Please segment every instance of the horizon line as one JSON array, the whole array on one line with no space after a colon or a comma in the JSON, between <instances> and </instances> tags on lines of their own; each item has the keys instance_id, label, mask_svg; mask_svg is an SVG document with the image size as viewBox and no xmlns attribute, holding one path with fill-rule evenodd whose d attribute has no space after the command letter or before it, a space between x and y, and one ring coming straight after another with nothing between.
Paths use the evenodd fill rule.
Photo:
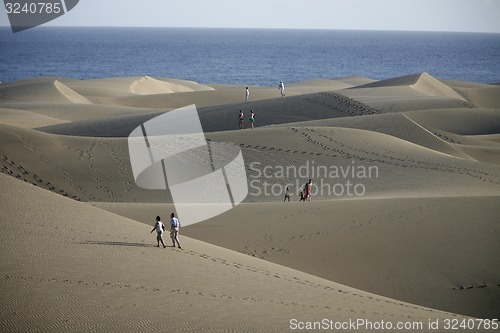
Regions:
<instances>
[{"instance_id":1,"label":"horizon line","mask_svg":"<svg viewBox=\"0 0 500 333\"><path fill-rule=\"evenodd\" d=\"M163 26L136 26L114 25L42 25L35 28L126 28L149 29L197 29L220 30L282 30L298 31L296 30L305 31L359 31L368 32L366 31L375 32L417 32L440 33L460 33L483 34L500 34L500 31L473 31L451 30L423 30L401 29L373 29L351 28L298 28L254 27L201 27ZM11 25L0 25L0 28L7 28L11 29Z\"/></svg>"}]
</instances>

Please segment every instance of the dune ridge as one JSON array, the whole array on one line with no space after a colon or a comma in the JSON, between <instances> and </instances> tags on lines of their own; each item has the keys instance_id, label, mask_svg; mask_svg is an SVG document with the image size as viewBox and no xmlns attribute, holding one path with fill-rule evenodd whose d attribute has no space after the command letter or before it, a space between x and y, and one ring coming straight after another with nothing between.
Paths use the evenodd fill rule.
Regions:
<instances>
[{"instance_id":1,"label":"dune ridge","mask_svg":"<svg viewBox=\"0 0 500 333\"><path fill-rule=\"evenodd\" d=\"M89 104L91 103L89 100L77 93L73 90L60 82L56 79L54 82L55 87L60 91L63 96L67 98L70 102L75 103L85 104Z\"/></svg>"},{"instance_id":2,"label":"dune ridge","mask_svg":"<svg viewBox=\"0 0 500 333\"><path fill-rule=\"evenodd\" d=\"M39 78L20 81L17 82L5 83L0 86L0 100L2 103L17 102L28 102L32 103L47 102L51 102L62 103L66 102L77 103L89 103L89 101L83 96L74 91L61 82L63 79L59 78L47 77L45 78Z\"/></svg>"},{"instance_id":3,"label":"dune ridge","mask_svg":"<svg viewBox=\"0 0 500 333\"><path fill-rule=\"evenodd\" d=\"M416 82L409 86L413 88L424 92L432 96L443 96L460 99L465 100L460 95L451 88L445 84L429 75L428 73L423 73L419 75L419 76Z\"/></svg>"},{"instance_id":4,"label":"dune ridge","mask_svg":"<svg viewBox=\"0 0 500 333\"><path fill-rule=\"evenodd\" d=\"M190 92L195 91L193 88L186 85L182 85L178 83L161 81L156 79L149 76L145 76L135 81L130 85L130 89L134 94L145 95L149 95L171 93ZM203 88L204 91L209 88Z\"/></svg>"}]
</instances>

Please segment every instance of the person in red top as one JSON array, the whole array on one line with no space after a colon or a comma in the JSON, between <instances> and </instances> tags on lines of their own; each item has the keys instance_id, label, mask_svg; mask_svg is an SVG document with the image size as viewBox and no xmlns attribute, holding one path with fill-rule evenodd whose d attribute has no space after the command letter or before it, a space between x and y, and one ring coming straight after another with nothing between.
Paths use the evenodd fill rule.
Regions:
<instances>
[{"instance_id":1,"label":"person in red top","mask_svg":"<svg viewBox=\"0 0 500 333\"><path fill-rule=\"evenodd\" d=\"M310 201L311 199L311 193L312 179L308 179L310 180L305 184L304 192L304 196L305 200Z\"/></svg>"}]
</instances>

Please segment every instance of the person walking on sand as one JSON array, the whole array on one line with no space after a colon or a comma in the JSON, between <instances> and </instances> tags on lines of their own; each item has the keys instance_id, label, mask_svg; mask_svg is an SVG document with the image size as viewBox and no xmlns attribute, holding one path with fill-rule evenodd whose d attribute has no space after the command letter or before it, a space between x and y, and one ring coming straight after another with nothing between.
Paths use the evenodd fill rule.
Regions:
<instances>
[{"instance_id":1,"label":"person walking on sand","mask_svg":"<svg viewBox=\"0 0 500 333\"><path fill-rule=\"evenodd\" d=\"M312 179L308 179L310 180L305 184L304 193L304 201L311 201L311 193Z\"/></svg>"},{"instance_id":2,"label":"person walking on sand","mask_svg":"<svg viewBox=\"0 0 500 333\"><path fill-rule=\"evenodd\" d=\"M164 249L166 246L164 243L164 241L162 235L165 229L165 227L163 223L161 221L160 216L157 216L155 225L151 231L151 233L156 230L157 234L157 247L159 247L160 241L163 246Z\"/></svg>"},{"instance_id":3,"label":"person walking on sand","mask_svg":"<svg viewBox=\"0 0 500 333\"><path fill-rule=\"evenodd\" d=\"M290 201L290 190L288 186L287 186L285 190L285 193L284 202L288 200L289 203Z\"/></svg>"},{"instance_id":4,"label":"person walking on sand","mask_svg":"<svg viewBox=\"0 0 500 333\"><path fill-rule=\"evenodd\" d=\"M279 89L282 97L285 97L285 83L284 85L283 81L280 81L279 85L278 86Z\"/></svg>"},{"instance_id":5,"label":"person walking on sand","mask_svg":"<svg viewBox=\"0 0 500 333\"><path fill-rule=\"evenodd\" d=\"M178 236L180 227L180 223L178 219L176 218L174 213L171 213L170 218L171 216L171 223L170 236L172 240L173 244L172 247L175 247L177 242L178 249L182 249L178 238Z\"/></svg>"},{"instance_id":6,"label":"person walking on sand","mask_svg":"<svg viewBox=\"0 0 500 333\"><path fill-rule=\"evenodd\" d=\"M249 90L248 86L247 88L246 86L245 97L245 102L248 102L250 93Z\"/></svg>"},{"instance_id":7,"label":"person walking on sand","mask_svg":"<svg viewBox=\"0 0 500 333\"><path fill-rule=\"evenodd\" d=\"M305 191L300 191L300 198L299 202L304 201L305 203L304 192Z\"/></svg>"},{"instance_id":8,"label":"person walking on sand","mask_svg":"<svg viewBox=\"0 0 500 333\"><path fill-rule=\"evenodd\" d=\"M249 120L250 120L251 125L251 129L254 129L255 119L255 115L253 110L251 110L251 115Z\"/></svg>"},{"instance_id":9,"label":"person walking on sand","mask_svg":"<svg viewBox=\"0 0 500 333\"><path fill-rule=\"evenodd\" d=\"M240 110L239 117L239 128L242 129L244 128L244 115L242 110Z\"/></svg>"}]
</instances>

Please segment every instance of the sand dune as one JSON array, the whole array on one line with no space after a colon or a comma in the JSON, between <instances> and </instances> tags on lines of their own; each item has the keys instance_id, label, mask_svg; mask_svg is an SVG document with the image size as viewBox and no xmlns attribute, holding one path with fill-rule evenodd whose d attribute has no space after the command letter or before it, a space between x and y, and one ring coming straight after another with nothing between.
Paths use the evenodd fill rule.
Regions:
<instances>
[{"instance_id":1,"label":"sand dune","mask_svg":"<svg viewBox=\"0 0 500 333\"><path fill-rule=\"evenodd\" d=\"M463 318L453 313L491 319L499 314L498 225L500 189L500 118L497 86L437 79L422 73L377 82L359 77L287 83L287 96L281 99L277 87L251 87L250 102L244 103L244 85L200 85L194 82L145 76L84 81L61 78L39 78L0 85L0 115L1 247L0 331L208 331L288 331L290 318L305 320L337 319L404 320L426 321L435 318ZM149 119L173 109L195 103L207 139L213 142L232 142L241 148L250 191L244 203L218 217L182 229L183 250L154 248L154 236L149 233L155 215L167 216L174 208L169 190L147 190L135 186L127 143L129 132ZM237 130L238 110L245 110L245 127L250 110L256 111L256 129ZM313 201L299 204L297 193L308 178L314 178ZM291 185L293 203L282 203L285 185Z\"/></svg>"},{"instance_id":2,"label":"sand dune","mask_svg":"<svg viewBox=\"0 0 500 333\"><path fill-rule=\"evenodd\" d=\"M141 108L118 106L109 105L91 104L57 103L50 102L44 103L33 103L26 102L22 103L7 103L3 104L6 108L32 112L44 116L61 120L62 121L69 121L73 122L94 120L97 123L102 120L118 116L131 115L137 115L143 113L151 113L156 111L149 108Z\"/></svg>"},{"instance_id":3,"label":"sand dune","mask_svg":"<svg viewBox=\"0 0 500 333\"><path fill-rule=\"evenodd\" d=\"M496 86L488 86L490 87L474 88L455 88L459 92L475 105L476 107L483 108L500 108L500 87Z\"/></svg>"},{"instance_id":4,"label":"sand dune","mask_svg":"<svg viewBox=\"0 0 500 333\"><path fill-rule=\"evenodd\" d=\"M57 80L54 83L55 87L60 91L63 96L67 98L70 102L75 103L87 104L91 103L89 100L75 92L75 91L63 84Z\"/></svg>"},{"instance_id":5,"label":"sand dune","mask_svg":"<svg viewBox=\"0 0 500 333\"><path fill-rule=\"evenodd\" d=\"M430 307L480 317L495 317L498 313L497 300L500 295L500 290L498 286L495 254L500 250L496 235L499 197L482 197L478 198L437 198L386 200L338 201L327 204L319 202L305 204L296 202L260 205L242 205L218 218L188 227L185 232L190 236L332 280L375 293L413 302ZM250 225L241 216L252 216ZM217 232L224 232L226 237L217 237ZM247 235L244 240L239 234Z\"/></svg>"},{"instance_id":6,"label":"sand dune","mask_svg":"<svg viewBox=\"0 0 500 333\"><path fill-rule=\"evenodd\" d=\"M296 94L297 92L301 94L310 93L330 91L336 91L354 87L374 82L375 81L364 77L354 76L352 77L339 78L331 79L327 79L309 80L298 82L293 82L286 85L286 92Z\"/></svg>"},{"instance_id":7,"label":"sand dune","mask_svg":"<svg viewBox=\"0 0 500 333\"><path fill-rule=\"evenodd\" d=\"M157 191L151 191L140 189L135 185L130 167L127 143L125 139L105 139L49 135L31 130L0 124L0 139L2 143L0 164L3 172L17 178L70 198L83 201L133 201L142 200L156 202L161 202L167 199L166 195L159 195Z\"/></svg>"},{"instance_id":8,"label":"sand dune","mask_svg":"<svg viewBox=\"0 0 500 333\"><path fill-rule=\"evenodd\" d=\"M37 129L43 132L55 134L94 137L127 137L136 127L145 122L166 112L168 110L156 111L150 109L145 112L135 113L127 115L115 116L103 119L80 120L69 123L45 126L41 126Z\"/></svg>"},{"instance_id":9,"label":"sand dune","mask_svg":"<svg viewBox=\"0 0 500 333\"><path fill-rule=\"evenodd\" d=\"M449 86L433 77L427 73L422 73L418 74L410 75L370 83L356 87L359 88L392 87L397 86L407 86L424 93L429 96L440 96L461 99L463 98Z\"/></svg>"},{"instance_id":10,"label":"sand dune","mask_svg":"<svg viewBox=\"0 0 500 333\"><path fill-rule=\"evenodd\" d=\"M496 134L500 133L500 109L483 109L485 108L467 109L450 109L438 110L422 111L406 113L407 116L421 125L427 127L437 128L449 132L461 135L481 135Z\"/></svg>"},{"instance_id":11,"label":"sand dune","mask_svg":"<svg viewBox=\"0 0 500 333\"><path fill-rule=\"evenodd\" d=\"M71 80L64 83L73 89L83 95L91 97L117 97L130 96L138 94L141 95L164 94L179 92L195 91L212 90L212 88L191 81L172 79L160 79L147 76L141 77L107 78L106 79L84 80Z\"/></svg>"},{"instance_id":12,"label":"sand dune","mask_svg":"<svg viewBox=\"0 0 500 333\"><path fill-rule=\"evenodd\" d=\"M59 78L39 78L10 83L5 83L0 86L0 100L2 103L13 102L32 102L36 103L43 102L61 102L84 103L90 103L87 99L60 82Z\"/></svg>"},{"instance_id":13,"label":"sand dune","mask_svg":"<svg viewBox=\"0 0 500 333\"><path fill-rule=\"evenodd\" d=\"M424 92L431 96L443 96L452 98L463 99L460 95L451 88L445 84L426 73L422 73L414 84L410 85L414 89Z\"/></svg>"},{"instance_id":14,"label":"sand dune","mask_svg":"<svg viewBox=\"0 0 500 333\"><path fill-rule=\"evenodd\" d=\"M277 98L237 104L226 104L198 109L200 120L205 132L213 132L233 130L238 129L238 120L239 110L244 110L249 117L250 109L255 111L258 126L273 125L315 119L327 119L341 117L346 117L377 113L377 110L333 92L322 92L324 93L307 94L283 98ZM40 128L41 131L58 134L89 136L100 136L127 137L133 129L142 123L166 111L166 108L158 111L148 113L142 112L137 114L111 118L107 119L89 120L74 122L64 125ZM247 120L246 127L250 126Z\"/></svg>"},{"instance_id":15,"label":"sand dune","mask_svg":"<svg viewBox=\"0 0 500 333\"><path fill-rule=\"evenodd\" d=\"M499 197L414 198L408 199L343 200L324 202L299 203L295 196L290 203L242 204L231 211L203 223L190 226L184 229L184 233L192 237L315 275L378 294L394 297L430 307L480 317L495 317L498 312L497 300L500 293L498 285L495 254L499 249L496 235ZM96 203L97 206L147 224L151 218L151 211L170 209L161 204L132 204Z\"/></svg>"},{"instance_id":16,"label":"sand dune","mask_svg":"<svg viewBox=\"0 0 500 333\"><path fill-rule=\"evenodd\" d=\"M183 237L184 250L160 249L154 247L150 227L50 193L1 174L1 182L8 191L2 191L2 229L0 246L2 251L1 306L0 327L4 332L34 329L55 332L70 331L129 331L150 330L161 331L184 330L206 332L255 331L281 332L290 330L290 319L317 321L330 317L336 321L349 320L358 314L369 320L420 321L427 323L430 318L461 318L454 315L367 293L281 266ZM34 231L19 234L19 225Z\"/></svg>"},{"instance_id":17,"label":"sand dune","mask_svg":"<svg viewBox=\"0 0 500 333\"><path fill-rule=\"evenodd\" d=\"M98 103L134 107L157 108L179 108L188 105L195 104L199 107L203 107L233 103L239 103L244 101L245 91L245 86L238 89L231 88L229 89L218 89L210 91L199 91L174 94L160 94L145 96L136 95L123 97L109 98L102 98L96 99ZM269 89L257 89L251 91L251 101L274 98L279 97L279 92Z\"/></svg>"},{"instance_id":18,"label":"sand dune","mask_svg":"<svg viewBox=\"0 0 500 333\"><path fill-rule=\"evenodd\" d=\"M419 123L414 121L408 115L401 113L393 113L389 114L383 114L364 117L329 119L325 121L310 121L297 123L293 125L311 127L325 126L349 128L365 130L389 135L415 144L424 147L452 156L463 158L468 158L468 156L451 144L440 138L435 129L428 129L424 127Z\"/></svg>"},{"instance_id":19,"label":"sand dune","mask_svg":"<svg viewBox=\"0 0 500 333\"><path fill-rule=\"evenodd\" d=\"M247 201L261 201L264 190L262 175L266 166L272 166L268 174L272 175L266 179L270 184L277 184L276 189L283 188L288 183L293 184L293 190L298 194L297 185L303 186L306 180L312 176L320 186L324 186L324 193L318 196L329 200L337 198L332 188L337 184L345 184L349 179L352 184L363 183L366 189L365 196L375 197L440 196L473 195L494 195L499 193L498 185L500 181L498 167L479 163L469 157L461 158L424 147L387 135L370 131L345 128L327 127L290 127L292 128L261 129L242 133L232 132L218 133L206 136L215 141L232 142L241 146L247 166L255 161L259 163L246 172L250 182L255 178L260 180L252 192L261 194L247 197ZM375 169L379 173L355 175L350 174L344 177L340 174L330 174L330 166L347 170L349 166ZM265 201L282 201L282 192L276 195L264 195ZM276 176L278 166L285 169L290 166L292 171ZM345 186L337 188L337 193L346 190ZM301 175L298 171L301 167L306 170ZM433 140L443 144L443 140Z\"/></svg>"},{"instance_id":20,"label":"sand dune","mask_svg":"<svg viewBox=\"0 0 500 333\"><path fill-rule=\"evenodd\" d=\"M66 122L66 121L43 115L37 113L24 110L5 108L0 108L0 122L6 124L12 125L17 127L30 128L34 128L44 126L49 126Z\"/></svg>"},{"instance_id":21,"label":"sand dune","mask_svg":"<svg viewBox=\"0 0 500 333\"><path fill-rule=\"evenodd\" d=\"M130 87L131 91L136 94L143 95L163 94L168 93L190 92L194 91L193 87L183 84L158 80L149 76L145 76L137 80L132 83ZM212 90L206 87L199 85L198 90Z\"/></svg>"},{"instance_id":22,"label":"sand dune","mask_svg":"<svg viewBox=\"0 0 500 333\"><path fill-rule=\"evenodd\" d=\"M378 109L387 112L395 112L443 108L453 108L474 107L474 105L460 94L450 87L426 73L410 75L379 81L343 90L342 93L347 96Z\"/></svg>"},{"instance_id":23,"label":"sand dune","mask_svg":"<svg viewBox=\"0 0 500 333\"><path fill-rule=\"evenodd\" d=\"M315 168L334 165L339 168L370 167L376 168L377 173L363 179L351 179L353 183L362 182L366 188L365 196L416 196L492 195L498 192L499 175L497 167L478 164L466 154L458 159L460 151L452 151L453 146L430 134L414 140L430 147L425 147L381 133L356 129L333 127L291 127L285 128L265 128L253 130L220 132L206 135L211 141L232 142L240 146L248 168L252 162L259 163L247 171L250 183L268 165L285 167L289 166L296 170L306 168L309 172ZM34 131L4 126L0 137L9 147L1 152L6 159L0 162L12 175L35 182L34 174L41 179L37 184L85 201L156 202L171 200L169 192L142 190L134 184L130 165L126 138L68 137L41 133ZM271 177L270 181L284 188L285 184L292 183L295 190L307 180L299 175L290 175L284 178ZM263 191L247 197L247 201L282 201L281 190L274 196L266 195L260 182L257 187ZM337 179L331 179L329 172L313 177L325 182L325 187L347 181L340 174ZM336 198L332 191L326 191L321 197L328 199ZM413 137L418 138L418 126L414 127ZM24 171L17 170L17 166L22 166Z\"/></svg>"}]
</instances>

